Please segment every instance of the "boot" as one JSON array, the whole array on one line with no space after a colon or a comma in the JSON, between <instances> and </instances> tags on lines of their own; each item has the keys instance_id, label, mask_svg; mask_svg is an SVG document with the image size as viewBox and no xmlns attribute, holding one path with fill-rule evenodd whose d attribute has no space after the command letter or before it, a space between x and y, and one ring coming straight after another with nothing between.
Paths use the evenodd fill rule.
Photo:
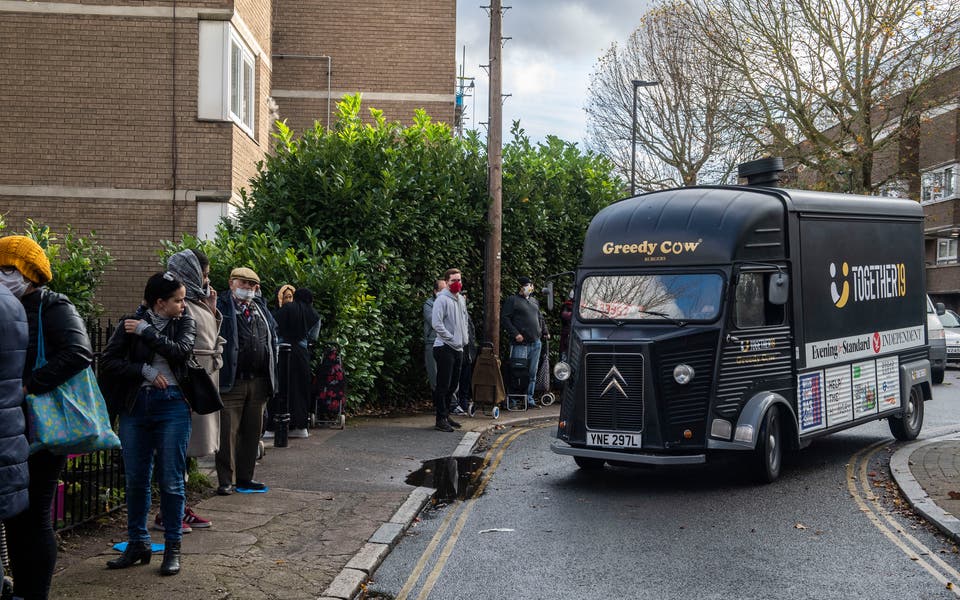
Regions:
<instances>
[{"instance_id":1,"label":"boot","mask_svg":"<svg viewBox=\"0 0 960 600\"><path fill-rule=\"evenodd\" d=\"M123 553L117 558L107 562L108 569L122 569L127 568L141 562L145 565L149 564L152 556L150 542L129 542Z\"/></svg>"},{"instance_id":2,"label":"boot","mask_svg":"<svg viewBox=\"0 0 960 600\"><path fill-rule=\"evenodd\" d=\"M165 576L178 574L180 570L181 542L166 540L163 561L160 568L160 574Z\"/></svg>"}]
</instances>

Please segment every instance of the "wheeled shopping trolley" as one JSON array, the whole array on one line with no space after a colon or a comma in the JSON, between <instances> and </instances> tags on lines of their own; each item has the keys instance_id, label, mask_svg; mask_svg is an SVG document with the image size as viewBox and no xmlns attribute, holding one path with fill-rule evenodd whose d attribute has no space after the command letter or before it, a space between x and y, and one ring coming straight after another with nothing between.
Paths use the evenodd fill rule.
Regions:
<instances>
[{"instance_id":1,"label":"wheeled shopping trolley","mask_svg":"<svg viewBox=\"0 0 960 600\"><path fill-rule=\"evenodd\" d=\"M324 347L322 359L313 376L310 413L308 419L310 427L316 427L323 425L345 429L345 416L344 412L346 399L344 371L342 367L341 352L339 346L335 344L331 344Z\"/></svg>"},{"instance_id":2,"label":"wheeled shopping trolley","mask_svg":"<svg viewBox=\"0 0 960 600\"><path fill-rule=\"evenodd\" d=\"M494 419L498 419L500 415L500 405L505 397L505 390L501 370L501 360L494 354L492 344L488 342L481 347L475 364L472 376L472 390L473 406L480 408L481 413Z\"/></svg>"}]
</instances>

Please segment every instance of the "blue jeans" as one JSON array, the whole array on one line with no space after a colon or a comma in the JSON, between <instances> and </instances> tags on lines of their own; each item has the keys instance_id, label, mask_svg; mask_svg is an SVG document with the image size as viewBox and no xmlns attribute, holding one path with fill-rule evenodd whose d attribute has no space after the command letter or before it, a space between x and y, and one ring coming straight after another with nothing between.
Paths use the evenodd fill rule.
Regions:
<instances>
[{"instance_id":1,"label":"blue jeans","mask_svg":"<svg viewBox=\"0 0 960 600\"><path fill-rule=\"evenodd\" d=\"M165 540L178 541L182 539L181 527L185 504L186 450L191 430L191 416L189 407L178 387L172 386L164 390L152 387L143 387L139 391L132 411L121 413L119 432L125 469L126 485L128 541L133 542L151 542L147 526L148 513L151 505L151 478L155 454Z\"/></svg>"},{"instance_id":2,"label":"blue jeans","mask_svg":"<svg viewBox=\"0 0 960 600\"><path fill-rule=\"evenodd\" d=\"M540 339L526 345L528 346L528 366L529 382L527 392L527 403L532 406L535 405L534 395L539 364L539 360L542 346Z\"/></svg>"}]
</instances>

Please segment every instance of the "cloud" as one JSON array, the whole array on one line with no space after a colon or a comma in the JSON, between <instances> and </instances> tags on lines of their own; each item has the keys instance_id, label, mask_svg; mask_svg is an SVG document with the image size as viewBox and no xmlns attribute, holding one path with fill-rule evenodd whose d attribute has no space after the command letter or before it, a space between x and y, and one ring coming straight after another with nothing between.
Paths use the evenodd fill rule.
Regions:
<instances>
[{"instance_id":1,"label":"cloud","mask_svg":"<svg viewBox=\"0 0 960 600\"><path fill-rule=\"evenodd\" d=\"M504 101L503 125L506 137L513 120L520 119L521 125L536 142L554 134L569 141L580 142L586 137L586 120L583 110L586 100L589 77L595 63L612 42L623 42L638 24L649 1L643 0L503 0L514 7L504 12L503 35L512 38L503 43L503 93L513 95ZM479 65L488 63L489 14L475 1L457 0L457 62L463 62L462 48L466 47L465 74L476 78L475 97L467 99L467 115L479 122L487 121L488 74ZM477 126L468 122L468 129Z\"/></svg>"}]
</instances>

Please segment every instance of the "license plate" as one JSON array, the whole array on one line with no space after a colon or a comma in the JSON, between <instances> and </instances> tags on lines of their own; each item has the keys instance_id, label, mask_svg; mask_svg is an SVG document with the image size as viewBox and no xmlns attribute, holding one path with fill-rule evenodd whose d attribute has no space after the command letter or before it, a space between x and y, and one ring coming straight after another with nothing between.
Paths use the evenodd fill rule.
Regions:
<instances>
[{"instance_id":1,"label":"license plate","mask_svg":"<svg viewBox=\"0 0 960 600\"><path fill-rule=\"evenodd\" d=\"M641 437L639 434L621 433L608 433L588 432L588 436L587 441L588 445L596 446L622 448L641 448Z\"/></svg>"}]
</instances>

